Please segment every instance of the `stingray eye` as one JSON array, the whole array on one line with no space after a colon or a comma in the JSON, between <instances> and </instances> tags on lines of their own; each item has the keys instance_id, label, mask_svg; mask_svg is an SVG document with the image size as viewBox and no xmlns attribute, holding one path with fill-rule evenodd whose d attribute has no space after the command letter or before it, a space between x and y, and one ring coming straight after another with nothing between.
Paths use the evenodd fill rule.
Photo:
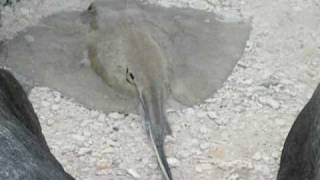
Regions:
<instances>
[{"instance_id":1,"label":"stingray eye","mask_svg":"<svg viewBox=\"0 0 320 180\"><path fill-rule=\"evenodd\" d=\"M130 72L128 68L126 68L126 79L128 83L133 84L134 84L134 80L135 78L133 74L133 73Z\"/></svg>"},{"instance_id":2,"label":"stingray eye","mask_svg":"<svg viewBox=\"0 0 320 180\"><path fill-rule=\"evenodd\" d=\"M134 80L134 77L132 73L129 73L131 79Z\"/></svg>"},{"instance_id":3,"label":"stingray eye","mask_svg":"<svg viewBox=\"0 0 320 180\"><path fill-rule=\"evenodd\" d=\"M93 11L94 9L94 4L93 3L91 4L90 5L87 10L89 11Z\"/></svg>"},{"instance_id":4,"label":"stingray eye","mask_svg":"<svg viewBox=\"0 0 320 180\"><path fill-rule=\"evenodd\" d=\"M91 11L93 8L92 4L88 7L88 11Z\"/></svg>"}]
</instances>

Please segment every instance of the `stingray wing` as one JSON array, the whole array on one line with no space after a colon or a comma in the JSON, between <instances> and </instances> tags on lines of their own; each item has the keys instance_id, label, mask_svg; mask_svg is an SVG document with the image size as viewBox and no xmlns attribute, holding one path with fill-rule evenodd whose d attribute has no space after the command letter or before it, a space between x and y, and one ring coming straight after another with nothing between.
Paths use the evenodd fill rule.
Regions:
<instances>
[{"instance_id":1,"label":"stingray wing","mask_svg":"<svg viewBox=\"0 0 320 180\"><path fill-rule=\"evenodd\" d=\"M181 103L185 105L191 105L199 103L212 94L219 88L231 73L233 69L243 52L251 29L249 22L234 20L218 20L216 14L190 9L171 8L163 9L153 6L144 6L145 15L153 25L151 32L157 32L154 36L158 41L170 61L170 65L172 74L170 80L170 85L173 97Z\"/></svg>"},{"instance_id":2,"label":"stingray wing","mask_svg":"<svg viewBox=\"0 0 320 180\"><path fill-rule=\"evenodd\" d=\"M74 99L90 108L94 108L106 111L114 111L127 112L133 111L136 103L135 99L118 94L113 89L109 87L91 70L90 65L85 65L84 61L86 49L86 27L81 22L81 14L78 12L65 12L45 18L39 25L27 29L23 32L19 33L14 39L10 40L6 44L6 48L5 52L0 59L0 65L8 67L17 74L24 77L25 80L36 83L38 85L50 87L61 92L65 95Z\"/></svg>"}]
</instances>

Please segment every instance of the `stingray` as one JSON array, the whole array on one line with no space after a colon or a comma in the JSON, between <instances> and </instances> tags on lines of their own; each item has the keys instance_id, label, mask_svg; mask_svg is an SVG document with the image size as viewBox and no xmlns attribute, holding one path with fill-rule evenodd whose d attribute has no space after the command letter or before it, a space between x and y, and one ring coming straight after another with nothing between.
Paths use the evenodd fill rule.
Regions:
<instances>
[{"instance_id":1,"label":"stingray","mask_svg":"<svg viewBox=\"0 0 320 180\"><path fill-rule=\"evenodd\" d=\"M143 111L146 129L157 157L158 163L164 179L168 180L173 179L165 156L164 143L165 136L172 133L165 114L167 107L179 105L188 106L200 103L214 93L223 83L231 72L242 54L250 32L250 23L244 20L222 19L215 14L188 8L166 8L134 1L120 0L100 0L93 3L85 12L62 12L43 19L38 25L31 27L20 33L13 39L4 43L1 51L0 64L11 69L26 87L40 86L47 86L57 90L90 108L98 109L108 112L114 111L123 112L136 112L139 106Z\"/></svg>"}]
</instances>

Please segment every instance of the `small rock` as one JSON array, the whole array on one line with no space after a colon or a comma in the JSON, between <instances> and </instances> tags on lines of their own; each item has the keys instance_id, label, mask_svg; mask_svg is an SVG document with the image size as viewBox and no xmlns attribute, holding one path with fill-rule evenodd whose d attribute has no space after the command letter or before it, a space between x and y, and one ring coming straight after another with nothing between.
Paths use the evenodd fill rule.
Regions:
<instances>
[{"instance_id":1,"label":"small rock","mask_svg":"<svg viewBox=\"0 0 320 180\"><path fill-rule=\"evenodd\" d=\"M169 157L168 159L167 157L168 164L173 167L178 167L180 165L180 161L177 159L173 157Z\"/></svg>"},{"instance_id":2,"label":"small rock","mask_svg":"<svg viewBox=\"0 0 320 180\"><path fill-rule=\"evenodd\" d=\"M228 180L245 180L238 174L234 174L230 175L227 179Z\"/></svg>"},{"instance_id":3,"label":"small rock","mask_svg":"<svg viewBox=\"0 0 320 180\"><path fill-rule=\"evenodd\" d=\"M191 152L187 151L182 151L178 153L178 156L182 158L186 158L190 156L191 154Z\"/></svg>"},{"instance_id":4,"label":"small rock","mask_svg":"<svg viewBox=\"0 0 320 180\"><path fill-rule=\"evenodd\" d=\"M208 133L208 129L206 127L202 126L201 128L200 126L200 133L204 134Z\"/></svg>"},{"instance_id":5,"label":"small rock","mask_svg":"<svg viewBox=\"0 0 320 180\"><path fill-rule=\"evenodd\" d=\"M219 126L224 126L228 124L229 120L228 118L218 117L220 118L217 118L213 121Z\"/></svg>"},{"instance_id":6,"label":"small rock","mask_svg":"<svg viewBox=\"0 0 320 180\"><path fill-rule=\"evenodd\" d=\"M293 7L293 10L297 12L303 11L302 10L302 8L298 6L294 6L296 7Z\"/></svg>"},{"instance_id":7,"label":"small rock","mask_svg":"<svg viewBox=\"0 0 320 180\"><path fill-rule=\"evenodd\" d=\"M279 118L275 120L275 123L281 127L282 126L286 125L286 123L284 119Z\"/></svg>"},{"instance_id":8,"label":"small rock","mask_svg":"<svg viewBox=\"0 0 320 180\"><path fill-rule=\"evenodd\" d=\"M197 165L195 168L196 172L201 173L203 171L200 165Z\"/></svg>"},{"instance_id":9,"label":"small rock","mask_svg":"<svg viewBox=\"0 0 320 180\"><path fill-rule=\"evenodd\" d=\"M204 101L207 103L212 103L216 102L216 99L212 98L209 98Z\"/></svg>"},{"instance_id":10,"label":"small rock","mask_svg":"<svg viewBox=\"0 0 320 180\"><path fill-rule=\"evenodd\" d=\"M73 136L72 134L72 138L76 140L81 142L85 141L86 138L83 136L74 134Z\"/></svg>"},{"instance_id":11,"label":"small rock","mask_svg":"<svg viewBox=\"0 0 320 180\"><path fill-rule=\"evenodd\" d=\"M187 115L193 115L194 113L194 109L190 108L187 108L183 110L183 114L184 113Z\"/></svg>"},{"instance_id":12,"label":"small rock","mask_svg":"<svg viewBox=\"0 0 320 180\"><path fill-rule=\"evenodd\" d=\"M117 112L112 112L111 114L110 112L108 116L113 119L117 119L115 120L119 119L124 118L124 115Z\"/></svg>"},{"instance_id":13,"label":"small rock","mask_svg":"<svg viewBox=\"0 0 320 180\"><path fill-rule=\"evenodd\" d=\"M256 152L252 158L257 161L260 161L262 158L262 156L260 152Z\"/></svg>"},{"instance_id":14,"label":"small rock","mask_svg":"<svg viewBox=\"0 0 320 180\"><path fill-rule=\"evenodd\" d=\"M201 164L201 167L202 169L208 171L206 170L211 170L212 169L212 165L209 163L203 163L205 164Z\"/></svg>"},{"instance_id":15,"label":"small rock","mask_svg":"<svg viewBox=\"0 0 320 180\"><path fill-rule=\"evenodd\" d=\"M201 145L200 143L200 148L201 150L205 150L209 148L210 146L210 144L208 143L202 143Z\"/></svg>"},{"instance_id":16,"label":"small rock","mask_svg":"<svg viewBox=\"0 0 320 180\"><path fill-rule=\"evenodd\" d=\"M105 121L106 116L104 115L106 114L101 113L98 117L98 121L102 122Z\"/></svg>"},{"instance_id":17,"label":"small rock","mask_svg":"<svg viewBox=\"0 0 320 180\"><path fill-rule=\"evenodd\" d=\"M265 163L269 164L273 163L273 159L268 156L263 156L262 158L264 162L267 162Z\"/></svg>"},{"instance_id":18,"label":"small rock","mask_svg":"<svg viewBox=\"0 0 320 180\"><path fill-rule=\"evenodd\" d=\"M54 120L51 118L50 117L47 121L47 125L50 126L52 126L54 124Z\"/></svg>"},{"instance_id":19,"label":"small rock","mask_svg":"<svg viewBox=\"0 0 320 180\"><path fill-rule=\"evenodd\" d=\"M82 58L80 62L80 66L84 67L82 66L86 67L89 67L91 64L90 60L86 57Z\"/></svg>"},{"instance_id":20,"label":"small rock","mask_svg":"<svg viewBox=\"0 0 320 180\"><path fill-rule=\"evenodd\" d=\"M201 155L202 153L198 148L194 148L192 149L191 150L192 154L197 155Z\"/></svg>"},{"instance_id":21,"label":"small rock","mask_svg":"<svg viewBox=\"0 0 320 180\"><path fill-rule=\"evenodd\" d=\"M136 171L132 169L128 169L127 171L129 175L130 175L136 179L140 179L141 177Z\"/></svg>"},{"instance_id":22,"label":"small rock","mask_svg":"<svg viewBox=\"0 0 320 180\"><path fill-rule=\"evenodd\" d=\"M246 44L245 50L246 49L248 51L250 51L253 47L254 43L252 41L248 40Z\"/></svg>"},{"instance_id":23,"label":"small rock","mask_svg":"<svg viewBox=\"0 0 320 180\"><path fill-rule=\"evenodd\" d=\"M35 41L34 37L32 35L28 34L24 36L25 40L29 43L31 43Z\"/></svg>"},{"instance_id":24,"label":"small rock","mask_svg":"<svg viewBox=\"0 0 320 180\"><path fill-rule=\"evenodd\" d=\"M46 101L42 101L41 104L41 106L46 107L47 107L51 104L50 103Z\"/></svg>"},{"instance_id":25,"label":"small rock","mask_svg":"<svg viewBox=\"0 0 320 180\"><path fill-rule=\"evenodd\" d=\"M154 170L158 168L158 165L155 163L149 163L148 166L150 169Z\"/></svg>"},{"instance_id":26,"label":"small rock","mask_svg":"<svg viewBox=\"0 0 320 180\"><path fill-rule=\"evenodd\" d=\"M171 143L172 144L176 142L176 138L174 136L170 135L168 135L165 139L165 143Z\"/></svg>"},{"instance_id":27,"label":"small rock","mask_svg":"<svg viewBox=\"0 0 320 180\"><path fill-rule=\"evenodd\" d=\"M265 175L269 175L270 174L270 170L268 166L264 165L256 165L255 168L256 170L261 172L261 174Z\"/></svg>"},{"instance_id":28,"label":"small rock","mask_svg":"<svg viewBox=\"0 0 320 180\"><path fill-rule=\"evenodd\" d=\"M200 112L196 112L198 113L196 114L198 118L203 118L207 117L207 113L203 111L198 111Z\"/></svg>"},{"instance_id":29,"label":"small rock","mask_svg":"<svg viewBox=\"0 0 320 180\"><path fill-rule=\"evenodd\" d=\"M215 158L220 159L224 159L225 155L225 149L222 147L217 147L215 148L210 150L209 152L209 156Z\"/></svg>"},{"instance_id":30,"label":"small rock","mask_svg":"<svg viewBox=\"0 0 320 180\"><path fill-rule=\"evenodd\" d=\"M191 140L191 144L195 146L198 146L199 142L199 140L194 138L192 139Z\"/></svg>"},{"instance_id":31,"label":"small rock","mask_svg":"<svg viewBox=\"0 0 320 180\"><path fill-rule=\"evenodd\" d=\"M85 127L86 126L92 122L91 120L84 120L80 125L81 127Z\"/></svg>"},{"instance_id":32,"label":"small rock","mask_svg":"<svg viewBox=\"0 0 320 180\"><path fill-rule=\"evenodd\" d=\"M91 141L90 139L87 143L89 144L87 145L92 145L93 143L92 139Z\"/></svg>"},{"instance_id":33,"label":"small rock","mask_svg":"<svg viewBox=\"0 0 320 180\"><path fill-rule=\"evenodd\" d=\"M166 110L167 114L172 113L176 113L176 110L172 109L173 108L169 108Z\"/></svg>"},{"instance_id":34,"label":"small rock","mask_svg":"<svg viewBox=\"0 0 320 180\"><path fill-rule=\"evenodd\" d=\"M96 164L96 169L98 170L102 170L109 169L110 168L112 163L108 162L110 161L104 160L99 160Z\"/></svg>"},{"instance_id":35,"label":"small rock","mask_svg":"<svg viewBox=\"0 0 320 180\"><path fill-rule=\"evenodd\" d=\"M253 82L253 80L251 79L246 79L241 82L246 85L251 85Z\"/></svg>"},{"instance_id":36,"label":"small rock","mask_svg":"<svg viewBox=\"0 0 320 180\"><path fill-rule=\"evenodd\" d=\"M88 148L80 148L78 152L79 157L80 156L84 156L82 155L88 154L92 152L92 150Z\"/></svg>"},{"instance_id":37,"label":"small rock","mask_svg":"<svg viewBox=\"0 0 320 180\"><path fill-rule=\"evenodd\" d=\"M95 110L91 110L93 111L90 111L90 115L92 118L96 118L99 114L99 112Z\"/></svg>"},{"instance_id":38,"label":"small rock","mask_svg":"<svg viewBox=\"0 0 320 180\"><path fill-rule=\"evenodd\" d=\"M119 147L120 145L118 142L114 141L110 141L108 142L109 146L114 147Z\"/></svg>"},{"instance_id":39,"label":"small rock","mask_svg":"<svg viewBox=\"0 0 320 180\"><path fill-rule=\"evenodd\" d=\"M100 153L104 153L103 154L105 153L108 154L113 152L115 150L111 147L107 147Z\"/></svg>"},{"instance_id":40,"label":"small rock","mask_svg":"<svg viewBox=\"0 0 320 180\"><path fill-rule=\"evenodd\" d=\"M213 120L216 119L217 119L217 114L214 112L211 111L207 113L208 117Z\"/></svg>"},{"instance_id":41,"label":"small rock","mask_svg":"<svg viewBox=\"0 0 320 180\"><path fill-rule=\"evenodd\" d=\"M55 104L51 106L51 109L54 111L56 111L60 108L59 105Z\"/></svg>"},{"instance_id":42,"label":"small rock","mask_svg":"<svg viewBox=\"0 0 320 180\"><path fill-rule=\"evenodd\" d=\"M279 157L279 156L278 152L272 152L271 156L275 159L278 159Z\"/></svg>"},{"instance_id":43,"label":"small rock","mask_svg":"<svg viewBox=\"0 0 320 180\"><path fill-rule=\"evenodd\" d=\"M195 169L196 171L196 172L200 173L204 171L207 171L212 169L212 165L209 163L203 163L205 164L200 164L196 165Z\"/></svg>"},{"instance_id":44,"label":"small rock","mask_svg":"<svg viewBox=\"0 0 320 180\"><path fill-rule=\"evenodd\" d=\"M271 97L260 97L259 99L260 103L263 103L261 104L267 105L274 109L278 109L280 106L279 102L278 102Z\"/></svg>"},{"instance_id":45,"label":"small rock","mask_svg":"<svg viewBox=\"0 0 320 180\"><path fill-rule=\"evenodd\" d=\"M57 95L54 99L55 102L58 103L61 101L61 96L59 95Z\"/></svg>"},{"instance_id":46,"label":"small rock","mask_svg":"<svg viewBox=\"0 0 320 180\"><path fill-rule=\"evenodd\" d=\"M84 131L83 134L85 137L91 137L92 133L91 135L91 132L87 131Z\"/></svg>"}]
</instances>

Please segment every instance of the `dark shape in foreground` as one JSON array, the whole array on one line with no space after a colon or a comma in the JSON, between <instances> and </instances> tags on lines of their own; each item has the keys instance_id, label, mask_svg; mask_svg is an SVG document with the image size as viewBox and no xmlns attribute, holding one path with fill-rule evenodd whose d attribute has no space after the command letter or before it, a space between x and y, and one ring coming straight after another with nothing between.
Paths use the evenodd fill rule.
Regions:
<instances>
[{"instance_id":1,"label":"dark shape in foreground","mask_svg":"<svg viewBox=\"0 0 320 180\"><path fill-rule=\"evenodd\" d=\"M303 109L298 116L291 129L286 139L282 153L280 167L278 174L277 180L320 180L320 114L320 86L319 84L312 97Z\"/></svg>"},{"instance_id":2,"label":"dark shape in foreground","mask_svg":"<svg viewBox=\"0 0 320 180\"><path fill-rule=\"evenodd\" d=\"M72 180L73 178L65 172L63 168L51 153L44 137L42 133L40 124L31 104L22 88L15 78L7 70L0 69L0 179L7 180Z\"/></svg>"},{"instance_id":3,"label":"dark shape in foreground","mask_svg":"<svg viewBox=\"0 0 320 180\"><path fill-rule=\"evenodd\" d=\"M0 64L11 68L15 72L37 83L54 88L88 106L106 111L118 111L122 112L135 111L138 105L144 110L145 126L149 136L164 178L168 180L172 179L170 170L165 156L164 145L165 136L171 132L166 116L166 108L170 102L190 106L201 102L216 91L226 79L241 56L250 32L250 26L248 22L219 20L215 14L192 9L168 8L143 4L139 1L129 0L98 0L95 5L90 6L87 12L74 12L60 13L47 18L37 26L31 27L6 43L7 53L3 53L0 59ZM91 66L81 60L88 58Z\"/></svg>"}]
</instances>

